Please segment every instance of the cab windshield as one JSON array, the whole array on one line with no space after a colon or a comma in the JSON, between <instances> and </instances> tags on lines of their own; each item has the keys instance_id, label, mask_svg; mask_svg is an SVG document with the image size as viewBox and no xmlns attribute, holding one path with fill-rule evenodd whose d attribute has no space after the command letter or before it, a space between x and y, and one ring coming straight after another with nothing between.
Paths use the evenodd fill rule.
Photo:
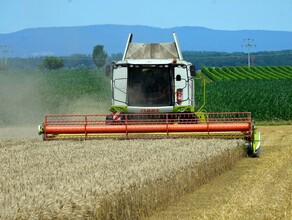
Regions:
<instances>
[{"instance_id":1,"label":"cab windshield","mask_svg":"<svg viewBox=\"0 0 292 220\"><path fill-rule=\"evenodd\" d=\"M169 66L156 66L152 67L128 67L128 106L145 106L149 107L168 106L172 105L173 99L171 90L172 86L171 70Z\"/></svg>"}]
</instances>

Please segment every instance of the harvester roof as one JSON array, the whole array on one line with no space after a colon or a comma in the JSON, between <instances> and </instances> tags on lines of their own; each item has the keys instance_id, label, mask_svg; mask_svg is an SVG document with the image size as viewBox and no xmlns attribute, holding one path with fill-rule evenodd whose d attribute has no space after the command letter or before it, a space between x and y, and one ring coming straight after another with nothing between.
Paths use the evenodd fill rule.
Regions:
<instances>
[{"instance_id":1,"label":"harvester roof","mask_svg":"<svg viewBox=\"0 0 292 220\"><path fill-rule=\"evenodd\" d=\"M124 53L123 60L134 59L174 59L183 60L183 59L179 46L176 35L177 34L173 33L174 41L175 42L157 43L133 43L132 40L132 33L130 33L128 39Z\"/></svg>"},{"instance_id":2,"label":"harvester roof","mask_svg":"<svg viewBox=\"0 0 292 220\"><path fill-rule=\"evenodd\" d=\"M178 52L176 48L175 43L130 43L126 54L126 59L171 59L175 58L178 59L179 57Z\"/></svg>"}]
</instances>

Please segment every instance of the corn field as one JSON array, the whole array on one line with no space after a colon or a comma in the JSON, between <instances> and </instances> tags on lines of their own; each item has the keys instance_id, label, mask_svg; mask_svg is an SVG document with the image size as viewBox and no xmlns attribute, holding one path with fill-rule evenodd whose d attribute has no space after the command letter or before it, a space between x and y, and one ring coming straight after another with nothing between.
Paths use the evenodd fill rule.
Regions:
<instances>
[{"instance_id":1,"label":"corn field","mask_svg":"<svg viewBox=\"0 0 292 220\"><path fill-rule=\"evenodd\" d=\"M153 212L164 207L185 193L193 191L202 184L226 170L230 169L237 160L243 156L240 140L193 140L189 139L183 140L176 139L158 140L115 140L56 142L43 142L31 139L1 139L0 144L0 163L1 167L0 184L0 219L136 219L147 216Z\"/></svg>"},{"instance_id":2,"label":"corn field","mask_svg":"<svg viewBox=\"0 0 292 220\"><path fill-rule=\"evenodd\" d=\"M207 77L213 81L230 80L252 80L256 79L275 80L288 80L292 79L292 67L290 66L253 66L249 68L246 66L237 66L235 67L202 67L202 73L207 76Z\"/></svg>"},{"instance_id":3,"label":"corn field","mask_svg":"<svg viewBox=\"0 0 292 220\"><path fill-rule=\"evenodd\" d=\"M200 75L202 77L208 82L206 89L207 90L206 95L207 99L206 110L209 112L251 112L254 120L259 121L269 121L273 120L277 121L282 120L292 120L292 89L291 85L292 73L292 66L253 66L249 68L246 66L236 66L234 67L202 67ZM196 81L196 92L197 106L199 106L202 101L202 86L199 80Z\"/></svg>"}]
</instances>

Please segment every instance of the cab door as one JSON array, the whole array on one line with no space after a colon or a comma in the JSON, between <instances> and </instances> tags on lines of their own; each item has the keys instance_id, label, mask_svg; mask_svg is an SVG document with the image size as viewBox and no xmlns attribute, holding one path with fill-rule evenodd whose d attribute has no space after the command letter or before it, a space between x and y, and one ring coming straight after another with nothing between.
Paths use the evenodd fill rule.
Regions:
<instances>
[{"instance_id":1,"label":"cab door","mask_svg":"<svg viewBox=\"0 0 292 220\"><path fill-rule=\"evenodd\" d=\"M127 103L127 76L128 74L127 67L120 67L122 66L115 68L113 72L112 85L112 104L115 105L126 105Z\"/></svg>"}]
</instances>

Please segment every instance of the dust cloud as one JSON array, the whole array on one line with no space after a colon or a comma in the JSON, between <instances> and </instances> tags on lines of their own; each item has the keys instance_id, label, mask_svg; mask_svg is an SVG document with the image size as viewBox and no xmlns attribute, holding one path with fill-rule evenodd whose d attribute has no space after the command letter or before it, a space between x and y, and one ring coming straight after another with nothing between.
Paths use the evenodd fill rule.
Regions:
<instances>
[{"instance_id":1,"label":"dust cloud","mask_svg":"<svg viewBox=\"0 0 292 220\"><path fill-rule=\"evenodd\" d=\"M11 72L1 71L0 76L0 137L12 137L17 136L21 137L26 136L32 136L32 127L37 121L41 121L40 115L41 108L41 104L42 100L38 92L41 80L29 74L21 74L17 72ZM36 127L34 132L37 133ZM21 127L24 129L19 129Z\"/></svg>"},{"instance_id":2,"label":"dust cloud","mask_svg":"<svg viewBox=\"0 0 292 220\"><path fill-rule=\"evenodd\" d=\"M73 100L66 100L62 103L61 103L59 107L61 111L67 114L108 114L109 112L110 104L110 100L99 100L94 98L89 95L88 96L84 96Z\"/></svg>"},{"instance_id":3,"label":"dust cloud","mask_svg":"<svg viewBox=\"0 0 292 220\"><path fill-rule=\"evenodd\" d=\"M12 72L0 72L0 78L1 76L0 85L0 101L1 105L0 110L0 125L2 126L8 123L8 124L12 122L15 123L25 122L29 121L36 110L41 99L38 95L38 79L31 76Z\"/></svg>"},{"instance_id":4,"label":"dust cloud","mask_svg":"<svg viewBox=\"0 0 292 220\"><path fill-rule=\"evenodd\" d=\"M54 91L53 83L47 83L48 77L45 77L41 71L28 72L12 71L0 71L0 138L10 137L37 137L37 126L42 123L46 114L87 114L108 113L109 105L109 100L96 100L96 96L89 95L85 94L80 97L67 97Z\"/></svg>"}]
</instances>

